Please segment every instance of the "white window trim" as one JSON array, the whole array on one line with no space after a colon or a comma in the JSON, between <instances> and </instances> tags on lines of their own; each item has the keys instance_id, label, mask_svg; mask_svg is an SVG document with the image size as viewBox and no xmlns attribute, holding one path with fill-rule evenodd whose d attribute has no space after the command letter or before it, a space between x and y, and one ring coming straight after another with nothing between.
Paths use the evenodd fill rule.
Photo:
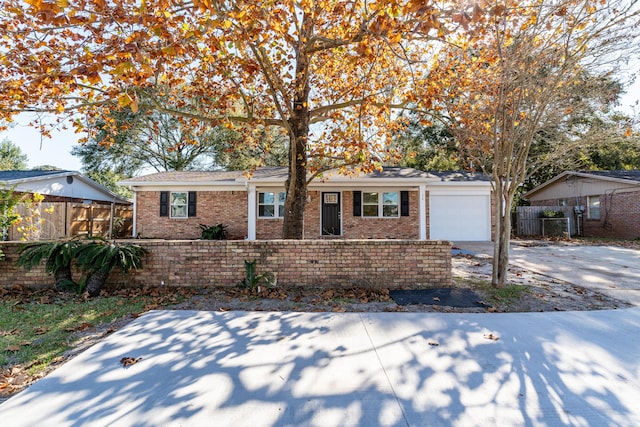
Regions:
<instances>
[{"instance_id":1,"label":"white window trim","mask_svg":"<svg viewBox=\"0 0 640 427\"><path fill-rule=\"evenodd\" d=\"M401 202L400 191L362 191L361 212L361 217L364 218L393 219L400 218ZM384 206L383 202L384 198L383 195L386 193L395 193L397 196L397 205L393 205L397 207L397 214L394 216L384 216ZM365 204L364 199L364 193L374 193L378 194L378 202L377 200L378 211L376 216L368 216L364 214L364 209L365 205L369 206L373 206L373 204Z\"/></svg>"},{"instance_id":2,"label":"white window trim","mask_svg":"<svg viewBox=\"0 0 640 427\"><path fill-rule=\"evenodd\" d=\"M260 191L256 191L256 217L259 219L273 220L274 219L281 219L285 217L280 215L280 211L278 208L279 204L278 203L280 196L280 194L285 194L285 191L271 190L264 190ZM259 199L260 201L260 195L266 193L274 193L274 205L268 204L260 204ZM274 206L274 216L260 216L259 211L260 213L260 206Z\"/></svg>"},{"instance_id":3,"label":"white window trim","mask_svg":"<svg viewBox=\"0 0 640 427\"><path fill-rule=\"evenodd\" d=\"M169 193L169 207L168 205L169 213L169 217L172 219L188 219L189 209L189 191L173 191ZM173 194L185 194L185 202L184 206L185 208L185 216L174 216L172 206L183 206L179 205L173 203Z\"/></svg>"}]
</instances>

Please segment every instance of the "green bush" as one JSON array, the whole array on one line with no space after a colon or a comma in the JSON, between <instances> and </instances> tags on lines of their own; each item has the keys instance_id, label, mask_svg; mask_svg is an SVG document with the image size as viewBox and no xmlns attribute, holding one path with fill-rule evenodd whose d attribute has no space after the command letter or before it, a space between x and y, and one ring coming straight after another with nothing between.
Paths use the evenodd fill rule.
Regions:
<instances>
[{"instance_id":1,"label":"green bush","mask_svg":"<svg viewBox=\"0 0 640 427\"><path fill-rule=\"evenodd\" d=\"M54 274L57 287L61 289L66 287L80 293L85 287L90 296L97 296L112 270L118 268L125 274L132 268L136 269L141 268L143 256L147 253L146 249L134 244L121 244L98 237L89 239L83 237L61 241L39 242L26 244L20 248L17 265L29 270L45 260L45 268L48 273ZM87 275L77 283L72 280L71 266L74 262Z\"/></svg>"},{"instance_id":2,"label":"green bush","mask_svg":"<svg viewBox=\"0 0 640 427\"><path fill-rule=\"evenodd\" d=\"M228 234L226 228L227 228L224 224L219 224L211 226L203 225L205 224L200 224L199 226L201 230L201 240L222 240L226 239Z\"/></svg>"},{"instance_id":3,"label":"green bush","mask_svg":"<svg viewBox=\"0 0 640 427\"><path fill-rule=\"evenodd\" d=\"M263 283L267 286L276 286L275 274L268 272L264 274L257 274L256 263L258 262L255 260L252 261L244 260L245 277L240 284L240 287L248 289L252 291L260 291L260 284Z\"/></svg>"},{"instance_id":4,"label":"green bush","mask_svg":"<svg viewBox=\"0 0 640 427\"><path fill-rule=\"evenodd\" d=\"M565 215L563 211L556 211L547 210L540 212L539 217L540 218L565 218Z\"/></svg>"},{"instance_id":5,"label":"green bush","mask_svg":"<svg viewBox=\"0 0 640 427\"><path fill-rule=\"evenodd\" d=\"M68 240L35 242L23 245L19 250L19 257L17 261L17 265L29 270L35 266L40 264L42 260L46 260L45 268L46 272L54 274L56 287L60 289L75 285L75 283L72 278L71 265L82 242L77 238L73 238Z\"/></svg>"},{"instance_id":6,"label":"green bush","mask_svg":"<svg viewBox=\"0 0 640 427\"><path fill-rule=\"evenodd\" d=\"M100 294L100 291L112 270L116 268L120 269L123 273L127 273L130 269L138 269L142 267L142 259L147 252L144 248L134 244L121 244L100 238L94 238L92 241L81 246L76 253L76 263L83 271L87 272L85 287L90 296L96 296Z\"/></svg>"}]
</instances>

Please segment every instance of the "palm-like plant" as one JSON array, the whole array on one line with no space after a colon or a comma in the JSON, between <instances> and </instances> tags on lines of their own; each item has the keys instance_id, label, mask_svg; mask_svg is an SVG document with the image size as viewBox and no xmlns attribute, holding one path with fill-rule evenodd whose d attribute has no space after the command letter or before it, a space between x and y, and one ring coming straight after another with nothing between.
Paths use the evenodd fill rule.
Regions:
<instances>
[{"instance_id":1,"label":"palm-like plant","mask_svg":"<svg viewBox=\"0 0 640 427\"><path fill-rule=\"evenodd\" d=\"M131 244L120 244L108 241L101 238L95 238L90 242L83 245L76 252L77 257L76 260L77 264L80 268L88 273L85 284L86 290L90 296L97 296L112 270L117 267L125 274L131 269L139 269L142 265L142 259L147 252L147 250L137 245Z\"/></svg>"},{"instance_id":2,"label":"palm-like plant","mask_svg":"<svg viewBox=\"0 0 640 427\"><path fill-rule=\"evenodd\" d=\"M67 287L74 284L72 277L71 265L75 257L76 252L81 243L76 237L69 240L37 242L26 244L19 249L19 257L16 264L23 267L28 270L38 265L46 259L45 270L54 275L56 287L60 289Z\"/></svg>"}]
</instances>

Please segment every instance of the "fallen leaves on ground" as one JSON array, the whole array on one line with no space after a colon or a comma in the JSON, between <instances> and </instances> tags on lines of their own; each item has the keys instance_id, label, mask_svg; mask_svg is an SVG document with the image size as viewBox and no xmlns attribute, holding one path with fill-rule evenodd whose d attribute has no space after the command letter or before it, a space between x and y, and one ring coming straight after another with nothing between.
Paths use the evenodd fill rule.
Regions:
<instances>
[{"instance_id":1,"label":"fallen leaves on ground","mask_svg":"<svg viewBox=\"0 0 640 427\"><path fill-rule=\"evenodd\" d=\"M69 332L82 331L92 327L94 326L90 323L84 322L80 324L73 327L65 328L65 331Z\"/></svg>"},{"instance_id":2,"label":"fallen leaves on ground","mask_svg":"<svg viewBox=\"0 0 640 427\"><path fill-rule=\"evenodd\" d=\"M142 360L142 357L137 358L131 357L122 357L120 360L120 362L124 368L130 367L131 366L137 363L141 360Z\"/></svg>"},{"instance_id":3,"label":"fallen leaves on ground","mask_svg":"<svg viewBox=\"0 0 640 427\"><path fill-rule=\"evenodd\" d=\"M16 390L21 389L24 385L26 378L21 367L13 367L8 369L3 370L0 376L0 397L5 397L10 395Z\"/></svg>"}]
</instances>

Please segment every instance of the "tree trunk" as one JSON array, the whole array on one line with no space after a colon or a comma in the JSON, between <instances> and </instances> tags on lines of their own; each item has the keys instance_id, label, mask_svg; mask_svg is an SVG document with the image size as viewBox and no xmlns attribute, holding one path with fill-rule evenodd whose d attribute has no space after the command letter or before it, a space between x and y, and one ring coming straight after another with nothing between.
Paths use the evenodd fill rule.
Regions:
<instances>
[{"instance_id":1,"label":"tree trunk","mask_svg":"<svg viewBox=\"0 0 640 427\"><path fill-rule=\"evenodd\" d=\"M505 197L504 184L496 180L494 196L496 208L495 217L494 248L492 275L492 287L503 287L506 281L509 262L509 254L511 227L511 211L512 197L508 193Z\"/></svg>"},{"instance_id":2,"label":"tree trunk","mask_svg":"<svg viewBox=\"0 0 640 427\"><path fill-rule=\"evenodd\" d=\"M87 276L85 289L91 297L99 296L101 290L107 279L109 275L110 271L101 269L99 270L90 272Z\"/></svg>"},{"instance_id":3,"label":"tree trunk","mask_svg":"<svg viewBox=\"0 0 640 427\"><path fill-rule=\"evenodd\" d=\"M283 239L304 239L304 215L306 203L307 191L307 178L306 155L303 155L301 160L296 160L292 162L289 170L289 174L286 185L287 195L285 202L285 209L283 227ZM296 145L305 150L307 144L301 144L296 141Z\"/></svg>"},{"instance_id":4,"label":"tree trunk","mask_svg":"<svg viewBox=\"0 0 640 427\"><path fill-rule=\"evenodd\" d=\"M71 266L70 264L63 267L56 271L54 275L56 288L59 290L62 290L68 286L74 284L72 277Z\"/></svg>"},{"instance_id":5,"label":"tree trunk","mask_svg":"<svg viewBox=\"0 0 640 427\"><path fill-rule=\"evenodd\" d=\"M307 141L309 129L309 112L307 108L302 107L300 112L294 115L290 121L291 127L295 134L290 143L289 152L289 164L288 177L286 183L286 196L284 208L283 239L298 239L300 240L304 238L304 215L306 203L307 191Z\"/></svg>"},{"instance_id":6,"label":"tree trunk","mask_svg":"<svg viewBox=\"0 0 640 427\"><path fill-rule=\"evenodd\" d=\"M307 194L307 149L310 126L309 93L310 95L309 72L311 56L303 50L306 42L313 35L313 22L305 15L303 19L299 45L296 50L296 70L294 86L293 106L291 115L289 119L289 167L286 185L287 194L284 208L283 239L304 239L304 216Z\"/></svg>"}]
</instances>

